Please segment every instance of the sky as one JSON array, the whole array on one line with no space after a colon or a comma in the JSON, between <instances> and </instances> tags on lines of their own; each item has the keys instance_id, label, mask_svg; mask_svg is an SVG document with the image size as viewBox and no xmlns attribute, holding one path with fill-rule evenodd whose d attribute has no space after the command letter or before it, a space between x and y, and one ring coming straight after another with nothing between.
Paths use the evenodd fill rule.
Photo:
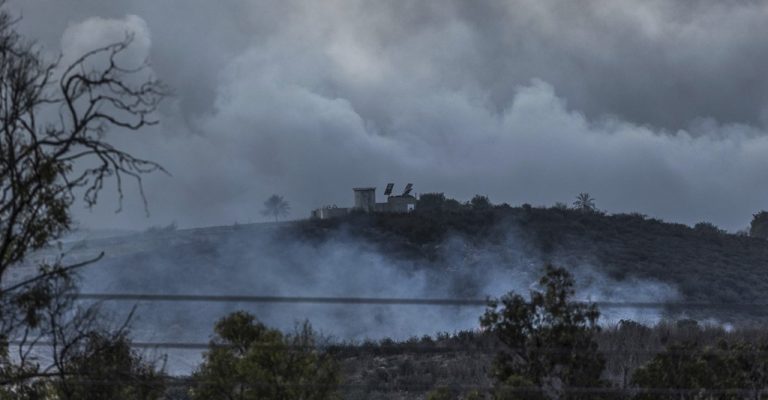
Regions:
<instances>
[{"instance_id":1,"label":"sky","mask_svg":"<svg viewBox=\"0 0 768 400\"><path fill-rule=\"evenodd\" d=\"M70 60L88 50L123 38L129 31L135 38L126 63L150 60L152 72L175 92L157 113L161 124L138 132L110 131L107 140L143 158L160 162L171 175L153 174L144 180L150 214L146 214L137 190L128 185L126 202L119 214L115 192L108 187L93 210L77 204L73 213L80 226L95 229L141 229L173 223L187 227L264 221L261 204L272 194L281 194L291 203L291 218L306 218L314 207L352 204L352 186L376 186L381 194L386 183L394 181L396 191L413 182L416 193L443 192L462 201L483 193L496 203L544 205L571 203L579 192L590 192L599 208L611 213L636 212L689 225L706 220L732 232L747 227L753 213L768 208L768 80L764 77L768 67L768 2L726 0L589 0L581 1L529 0L265 1L153 0L8 0L6 10L22 18L15 27L26 37L37 40L46 55Z\"/></svg>"}]
</instances>

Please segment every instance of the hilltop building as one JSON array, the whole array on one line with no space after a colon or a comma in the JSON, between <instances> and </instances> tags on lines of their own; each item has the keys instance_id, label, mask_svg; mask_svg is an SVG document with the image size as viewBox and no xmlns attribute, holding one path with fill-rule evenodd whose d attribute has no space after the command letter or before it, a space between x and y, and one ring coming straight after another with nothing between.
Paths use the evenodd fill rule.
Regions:
<instances>
[{"instance_id":1,"label":"hilltop building","mask_svg":"<svg viewBox=\"0 0 768 400\"><path fill-rule=\"evenodd\" d=\"M326 219L340 217L348 214L353 211L357 211L371 213L407 213L414 210L417 201L416 197L411 194L413 187L412 183L407 184L402 194L398 195L392 195L392 190L395 184L391 183L386 186L384 194L387 197L386 202L376 203L376 187L365 187L353 188L354 198L354 203L353 207L337 207L336 205L323 207L312 211L311 218Z\"/></svg>"}]
</instances>

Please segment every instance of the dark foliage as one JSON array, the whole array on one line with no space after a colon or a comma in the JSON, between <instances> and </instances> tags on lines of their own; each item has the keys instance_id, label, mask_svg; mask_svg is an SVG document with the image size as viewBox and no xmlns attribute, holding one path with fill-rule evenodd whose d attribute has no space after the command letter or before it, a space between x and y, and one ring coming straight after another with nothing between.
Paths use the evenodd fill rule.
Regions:
<instances>
[{"instance_id":1,"label":"dark foliage","mask_svg":"<svg viewBox=\"0 0 768 400\"><path fill-rule=\"evenodd\" d=\"M705 310L668 307L670 315L684 311L694 317L703 316L702 312L733 322L768 316L768 310L740 305L729 307L727 303L762 303L768 301L768 275L763 267L768 264L768 243L761 239L725 233L712 227L695 229L682 224L668 223L638 214L623 214L607 215L562 208L516 207L496 206L490 209L477 211L469 209L438 212L419 210L410 214L375 214L328 220L305 221L285 229L287 237L322 241L344 228L356 236L365 238L381 247L386 254L441 267L440 250L447 238L457 235L485 251L504 251L509 235L513 234L525 255L538 255L544 262L555 259L566 268L586 264L594 265L609 276L618 280L632 277L670 283L680 290L683 301L718 303L722 307Z\"/></svg>"},{"instance_id":2,"label":"dark foliage","mask_svg":"<svg viewBox=\"0 0 768 400\"><path fill-rule=\"evenodd\" d=\"M504 345L488 332L465 332L399 341L386 340L337 347L332 353L342 366L342 394L345 399L419 399L429 396L453 399L488 398L493 382L489 377L494 356ZM759 369L767 353L764 344L768 341L768 332L763 328L725 330L719 326L703 326L690 319L663 323L648 327L632 321L624 321L596 332L593 337L598 346L597 351L606 362L601 377L606 383L598 394L588 393L588 397L632 398L642 387L666 390L669 381L659 380L660 386L631 381L633 376L639 377L648 372L636 373L639 368L678 377L681 372L658 361L673 356L688 360L719 360L718 368L709 371L724 377L746 377L745 371L752 371L750 381L738 381L746 386L735 389L748 389L745 396L739 398L751 399L749 391L767 375ZM654 393L658 398L639 392L647 399L668 399L665 394ZM702 383L701 390L712 386L714 381ZM716 394L702 399L721 399ZM690 399L677 393L675 399ZM720 354L713 359L711 354Z\"/></svg>"},{"instance_id":3,"label":"dark foliage","mask_svg":"<svg viewBox=\"0 0 768 400\"><path fill-rule=\"evenodd\" d=\"M750 226L749 234L753 237L765 239L768 239L768 211L761 211L755 214L754 213Z\"/></svg>"},{"instance_id":4,"label":"dark foliage","mask_svg":"<svg viewBox=\"0 0 768 400\"><path fill-rule=\"evenodd\" d=\"M265 216L273 217L276 223L280 217L287 216L290 210L290 206L288 202L281 196L275 194L269 197L264 203L264 208L261 213Z\"/></svg>"},{"instance_id":5,"label":"dark foliage","mask_svg":"<svg viewBox=\"0 0 768 400\"><path fill-rule=\"evenodd\" d=\"M137 182L143 200L142 175L164 169L156 163L138 158L116 146L106 136L109 129L118 128L122 134L156 124L153 115L168 90L152 77L146 64L126 66L121 59L133 40L130 34L122 41L84 53L67 66L46 60L33 41L23 38L15 29L16 19L4 9L5 2L0 0L0 155L0 276L3 280L0 292L0 337L17 343L3 343L0 359L0 397L70 399L136 398L149 399L163 388L140 388L134 384L146 381L147 373L152 373L131 350L120 330L113 334L99 331L90 307L85 313L71 305L72 271L98 260L98 256L73 264L63 264L61 256L37 265L37 273L20 281L7 281L9 269L28 260L30 253L50 245L71 228L70 210L79 195L87 207L95 206L105 183L114 179L118 197L122 203L124 181L131 178ZM49 351L41 351L36 342L52 340ZM106 377L122 379L108 384L91 382Z\"/></svg>"},{"instance_id":6,"label":"dark foliage","mask_svg":"<svg viewBox=\"0 0 768 400\"><path fill-rule=\"evenodd\" d=\"M162 399L165 391L165 377L156 367L131 348L131 342L123 332L112 334L101 332L89 332L82 343L63 352L58 362L60 366L59 377L48 382L50 397L63 400L110 400L114 399L137 400L147 400Z\"/></svg>"},{"instance_id":7,"label":"dark foliage","mask_svg":"<svg viewBox=\"0 0 768 400\"><path fill-rule=\"evenodd\" d=\"M220 320L215 327L215 336L210 349L205 354L203 363L193 377L195 384L192 390L192 399L252 400L261 399L290 400L322 400L336 398L336 387L338 383L338 370L334 361L316 348L316 337L307 323L293 335L286 335L259 322L250 314L243 312L236 312Z\"/></svg>"},{"instance_id":8,"label":"dark foliage","mask_svg":"<svg viewBox=\"0 0 768 400\"><path fill-rule=\"evenodd\" d=\"M679 400L712 399L732 400L743 399L763 399L767 397L763 393L768 384L768 345L740 342L732 343L722 340L714 346L702 346L691 342L673 345L663 352L657 355L646 365L636 371L633 376L633 384L640 390L636 398L642 400Z\"/></svg>"},{"instance_id":9,"label":"dark foliage","mask_svg":"<svg viewBox=\"0 0 768 400\"><path fill-rule=\"evenodd\" d=\"M487 196L479 195L475 195L471 200L469 204L473 210L485 210L489 209L493 206Z\"/></svg>"},{"instance_id":10,"label":"dark foliage","mask_svg":"<svg viewBox=\"0 0 768 400\"><path fill-rule=\"evenodd\" d=\"M492 301L481 320L481 325L496 335L502 347L494 363L492 373L497 384L495 397L501 399L580 399L595 398L594 394L585 396L570 392L571 388L604 388L608 384L601 378L605 362L598 352L598 345L594 338L599 329L597 322L600 314L595 306L572 302L574 281L571 275L564 269L547 266L545 274L539 283L543 291L531 291L529 300L515 293L507 294L498 301Z\"/></svg>"}]
</instances>

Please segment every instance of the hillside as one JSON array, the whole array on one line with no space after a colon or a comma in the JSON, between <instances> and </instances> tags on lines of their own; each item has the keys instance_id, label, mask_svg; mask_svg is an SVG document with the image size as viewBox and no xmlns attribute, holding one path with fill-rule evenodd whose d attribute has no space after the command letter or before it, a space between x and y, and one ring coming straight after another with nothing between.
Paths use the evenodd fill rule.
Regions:
<instances>
[{"instance_id":1,"label":"hillside","mask_svg":"<svg viewBox=\"0 0 768 400\"><path fill-rule=\"evenodd\" d=\"M655 280L675 285L684 296L682 300L692 302L735 303L768 301L768 241L719 231L709 226L694 228L681 224L669 223L635 214L606 215L599 213L585 213L570 209L497 206L486 210L469 210L438 212L416 212L409 214L354 214L347 217L328 220L308 220L279 224L255 224L180 230L167 229L80 243L74 246L70 256L91 255L103 250L107 258L119 263L129 259L134 266L149 255L207 260L220 244L247 240L258 235L274 235L279 242L305 241L315 246L337 238L341 232L347 237L359 238L391 258L433 268L444 267L446 248L457 243L450 238L461 237L460 249L446 249L464 253L460 262L475 263L470 256L481 251L487 253L508 251L511 245L518 258L559 264L569 268L588 263L619 282L629 277ZM450 260L451 268L456 269L457 260ZM515 263L507 257L503 262Z\"/></svg>"},{"instance_id":2,"label":"hillside","mask_svg":"<svg viewBox=\"0 0 768 400\"><path fill-rule=\"evenodd\" d=\"M729 303L768 303L768 241L724 233L705 225L694 228L633 215L606 215L566 209L498 206L484 209L400 214L354 214L338 219L227 226L181 230L171 227L134 234L73 243L67 257L81 260L103 251L106 258L82 271L82 291L90 293L121 293L436 298L481 298L514 290L524 293L540 275L542 263L551 262L574 270L580 296L588 295L599 300L653 302L704 302L727 306L694 309L664 307L643 320L640 313L620 314L615 320L625 318L652 324L663 318L674 320L689 318L742 325L766 322L766 310ZM392 338L397 341L445 332L476 331L483 307L432 307L391 305L214 303L188 302L139 302L131 334L135 341L207 343L214 321L235 310L247 310L269 325L288 331L303 319L334 340L360 342ZM434 373L426 382L419 379L426 371L458 371L472 384L485 384L487 357L474 354L434 354L415 358L400 353L383 355L342 356L347 378L363 391L362 399L371 394L364 388L384 380L396 391L400 383L443 385L451 375ZM170 350L169 372L184 375L199 362L200 351ZM134 302L105 302L103 307L118 320L129 313ZM44 256L57 252L51 248Z\"/></svg>"},{"instance_id":3,"label":"hillside","mask_svg":"<svg viewBox=\"0 0 768 400\"><path fill-rule=\"evenodd\" d=\"M378 244L388 253L407 258L419 258L439 265L439 249L450 236L460 235L475 245L500 250L509 243L510 234L526 254L568 267L574 267L585 263L593 265L617 281L630 277L651 279L676 285L687 302L737 303L742 302L765 302L768 298L768 241L720 231L710 225L700 225L696 228L649 218L636 214L605 215L600 213L586 213L570 209L497 206L491 209L448 212L417 212L407 215L400 214L356 215L343 219L300 222L296 228L302 236L319 240L332 232L342 229Z\"/></svg>"},{"instance_id":4,"label":"hillside","mask_svg":"<svg viewBox=\"0 0 768 400\"><path fill-rule=\"evenodd\" d=\"M345 218L272 224L253 224L182 230L170 228L79 243L70 250L69 258L84 259L104 250L106 257L83 272L83 292L373 297L440 298L484 298L513 290L526 292L540 274L542 264L549 262L574 270L581 297L610 302L689 302L712 303L718 307L663 307L653 311L646 321L639 312L613 315L613 319L628 318L652 323L665 316L672 319L684 317L742 323L761 321L766 317L766 310L732 303L768 303L768 241L720 232L710 226L692 228L635 215L606 215L566 209L498 206L486 209L402 214L352 214ZM141 309L136 331L151 334L153 339L206 340L213 322L225 313L240 308L254 310L262 321L289 330L295 321L307 318L319 329L341 339L398 338L475 328L482 308L359 307L339 305L202 304L156 303ZM126 310L129 303L111 303L119 310ZM166 327L158 332L156 323Z\"/></svg>"}]
</instances>

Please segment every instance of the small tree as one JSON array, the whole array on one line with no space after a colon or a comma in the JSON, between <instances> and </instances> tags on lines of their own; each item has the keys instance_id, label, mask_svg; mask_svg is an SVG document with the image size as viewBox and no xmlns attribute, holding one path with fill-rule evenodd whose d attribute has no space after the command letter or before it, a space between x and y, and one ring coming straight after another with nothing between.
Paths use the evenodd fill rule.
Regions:
<instances>
[{"instance_id":1,"label":"small tree","mask_svg":"<svg viewBox=\"0 0 768 400\"><path fill-rule=\"evenodd\" d=\"M768 239L768 211L761 211L753 215L753 216L750 226L749 235L753 237Z\"/></svg>"},{"instance_id":2,"label":"small tree","mask_svg":"<svg viewBox=\"0 0 768 400\"><path fill-rule=\"evenodd\" d=\"M693 229L698 232L703 234L714 235L719 235L726 234L727 232L719 228L715 225L709 222L700 222L695 224Z\"/></svg>"},{"instance_id":3,"label":"small tree","mask_svg":"<svg viewBox=\"0 0 768 400\"><path fill-rule=\"evenodd\" d=\"M592 212L596 211L595 199L588 194L584 192L579 194L576 199L573 203L573 207L578 210L585 212Z\"/></svg>"},{"instance_id":4,"label":"small tree","mask_svg":"<svg viewBox=\"0 0 768 400\"><path fill-rule=\"evenodd\" d=\"M496 397L504 399L578 399L597 398L589 394L580 395L568 393L568 387L601 387L606 386L601 377L605 362L603 358L597 351L597 344L592 338L599 330L597 323L599 313L596 306L572 302L574 281L570 273L564 269L547 266L545 274L538 282L544 291L532 291L528 302L519 294L510 293L497 300L491 301L481 321L481 325L495 334L504 347L493 363L492 374L497 384Z\"/></svg>"},{"instance_id":5,"label":"small tree","mask_svg":"<svg viewBox=\"0 0 768 400\"><path fill-rule=\"evenodd\" d=\"M470 204L471 208L475 210L480 210L491 209L492 205L488 197L480 195L476 195L471 199Z\"/></svg>"},{"instance_id":6,"label":"small tree","mask_svg":"<svg viewBox=\"0 0 768 400\"><path fill-rule=\"evenodd\" d=\"M420 195L416 205L416 210L421 211L439 211L443 210L446 200L446 196L442 193L425 193Z\"/></svg>"},{"instance_id":7,"label":"small tree","mask_svg":"<svg viewBox=\"0 0 768 400\"><path fill-rule=\"evenodd\" d=\"M286 335L257 321L254 316L244 312L236 312L220 320L215 327L215 335L200 367L193 375L194 387L191 394L193 399L218 400L293 399L312 400L336 399L336 388L338 384L338 367L330 357L316 348L316 336L307 322L293 335Z\"/></svg>"},{"instance_id":8,"label":"small tree","mask_svg":"<svg viewBox=\"0 0 768 400\"><path fill-rule=\"evenodd\" d=\"M93 331L82 334L84 339L74 343L73 347L61 350L57 361L60 365L59 373L60 377L49 382L49 391L55 394L52 398L64 400L110 400L114 399L137 400L151 400L164 398L165 382L164 374L155 367L154 363L147 361L131 347L131 342L123 331L116 333Z\"/></svg>"},{"instance_id":9,"label":"small tree","mask_svg":"<svg viewBox=\"0 0 768 400\"><path fill-rule=\"evenodd\" d=\"M270 216L275 218L275 222L277 222L279 217L287 216L290 209L289 203L281 196L275 194L269 197L264 203L264 209L261 214L265 216Z\"/></svg>"}]
</instances>

